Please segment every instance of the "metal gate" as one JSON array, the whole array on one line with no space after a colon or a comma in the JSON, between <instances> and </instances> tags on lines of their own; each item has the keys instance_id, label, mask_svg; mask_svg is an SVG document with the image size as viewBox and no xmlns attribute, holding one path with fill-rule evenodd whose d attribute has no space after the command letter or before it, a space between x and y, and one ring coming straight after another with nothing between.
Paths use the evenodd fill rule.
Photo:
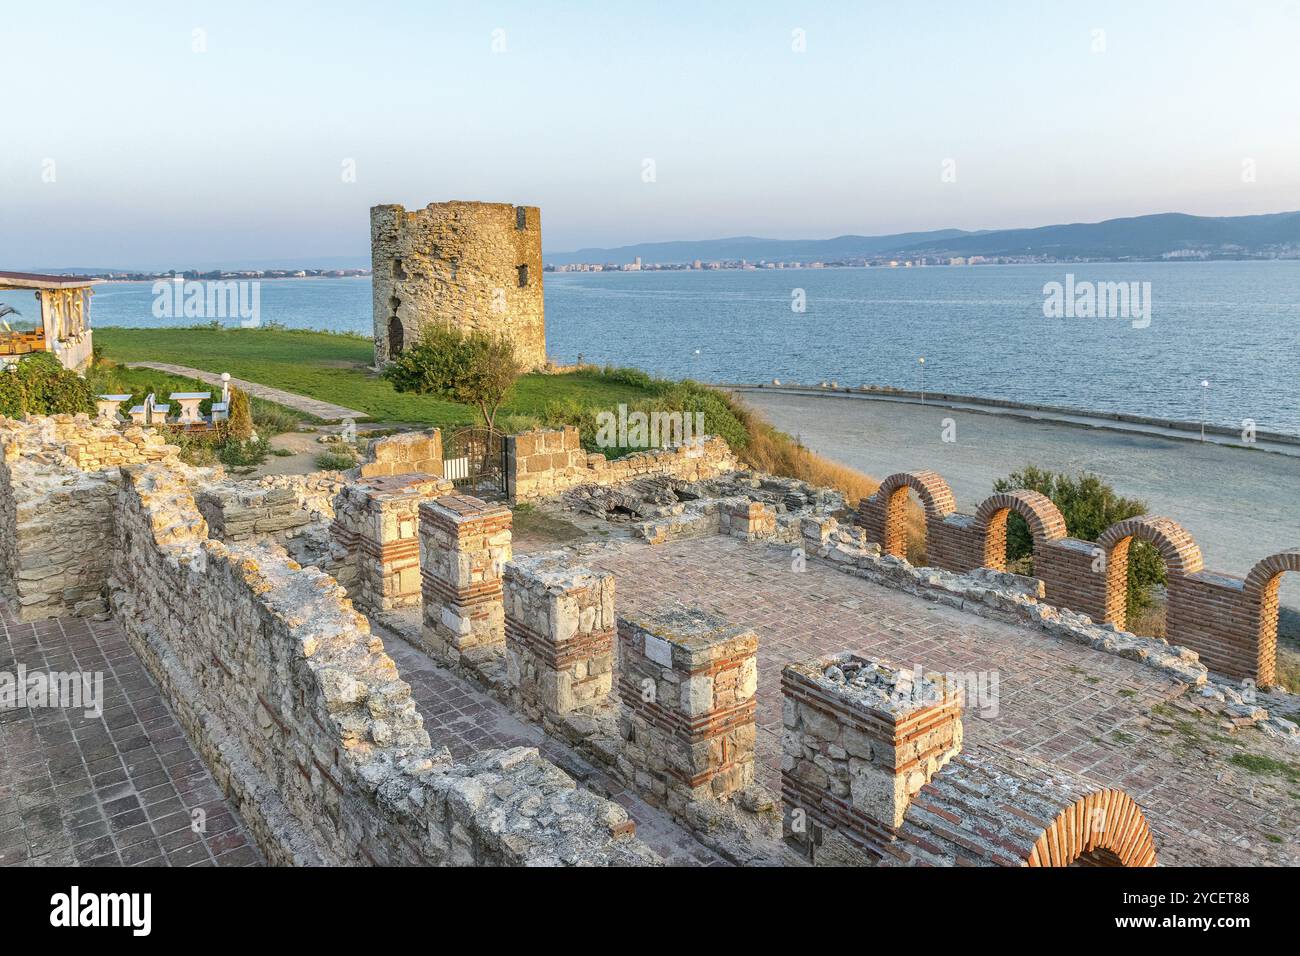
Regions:
<instances>
[{"instance_id":1,"label":"metal gate","mask_svg":"<svg viewBox=\"0 0 1300 956\"><path fill-rule=\"evenodd\" d=\"M505 440L502 434L480 427L468 427L452 431L444 440L443 453L443 477L452 481L454 485L479 497L497 497L506 495Z\"/></svg>"}]
</instances>

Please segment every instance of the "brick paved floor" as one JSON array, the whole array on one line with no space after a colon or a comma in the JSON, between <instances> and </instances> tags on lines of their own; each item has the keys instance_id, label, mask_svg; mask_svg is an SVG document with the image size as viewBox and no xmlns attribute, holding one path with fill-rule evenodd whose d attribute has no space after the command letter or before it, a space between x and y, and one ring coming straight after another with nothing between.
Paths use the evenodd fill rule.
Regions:
<instances>
[{"instance_id":1,"label":"brick paved floor","mask_svg":"<svg viewBox=\"0 0 1300 956\"><path fill-rule=\"evenodd\" d=\"M409 683L433 744L446 746L458 760L485 749L521 746L536 747L547 758L569 773L578 782L620 803L637 824L637 836L662 856L669 865L728 865L659 810L650 806L610 776L573 753L569 748L546 736L538 726L520 721L506 706L438 665L398 636L380 629L386 652L396 661L402 678Z\"/></svg>"},{"instance_id":2,"label":"brick paved floor","mask_svg":"<svg viewBox=\"0 0 1300 956\"><path fill-rule=\"evenodd\" d=\"M15 677L20 663L31 673L91 671L103 673L103 716L87 716L82 708L36 707L0 708L0 865L224 865L255 865L263 861L243 824L224 799L201 760L195 754L145 668L128 645L117 622L92 622L82 619L53 619L33 624L18 622L0 607L0 671ZM193 831L191 812L202 809L207 827L202 834Z\"/></svg>"},{"instance_id":3,"label":"brick paved floor","mask_svg":"<svg viewBox=\"0 0 1300 956\"><path fill-rule=\"evenodd\" d=\"M758 705L760 780L779 792L781 710L780 671L785 663L839 650L865 651L904 666L951 672L998 672L998 710L983 717L968 708L965 722L967 746L996 742L1054 762L1128 791L1146 809L1164 863L1227 865L1300 864L1300 795L1285 774L1260 776L1230 762L1248 744L1250 751L1278 759L1300 772L1300 760L1251 729L1239 739L1214 739L1215 726L1183 728L1182 722L1152 717L1176 711L1186 687L1136 663L1051 637L1038 630L982 618L849 576L820 561L809 561L805 573L792 572L789 549L715 536L654 547L633 543L583 559L590 565L617 573L617 609L658 607L678 601L716 611L731 621L753 627L760 637Z\"/></svg>"}]
</instances>

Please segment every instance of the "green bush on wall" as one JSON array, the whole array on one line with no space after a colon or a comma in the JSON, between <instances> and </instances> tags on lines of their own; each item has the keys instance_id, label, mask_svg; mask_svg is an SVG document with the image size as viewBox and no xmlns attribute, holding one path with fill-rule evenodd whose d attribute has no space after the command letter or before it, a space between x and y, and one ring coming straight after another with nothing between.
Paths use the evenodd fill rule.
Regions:
<instances>
[{"instance_id":1,"label":"green bush on wall","mask_svg":"<svg viewBox=\"0 0 1300 956\"><path fill-rule=\"evenodd\" d=\"M22 358L0 373L0 414L14 418L30 415L93 413L95 409L93 392L89 383L76 373L63 367L55 356L47 352L38 352Z\"/></svg>"}]
</instances>

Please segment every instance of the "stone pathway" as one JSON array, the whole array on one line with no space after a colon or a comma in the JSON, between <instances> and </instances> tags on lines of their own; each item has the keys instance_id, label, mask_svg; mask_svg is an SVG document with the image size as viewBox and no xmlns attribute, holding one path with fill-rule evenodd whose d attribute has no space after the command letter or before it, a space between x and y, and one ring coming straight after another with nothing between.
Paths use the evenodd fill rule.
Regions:
<instances>
[{"instance_id":1,"label":"stone pathway","mask_svg":"<svg viewBox=\"0 0 1300 956\"><path fill-rule=\"evenodd\" d=\"M366 412L351 409L320 400L232 377L230 383L250 395L306 413L327 422L341 421L345 419L360 420L368 417ZM127 367L138 368L147 368L196 379L219 388L222 384L220 374L168 363L148 362L129 362Z\"/></svg>"},{"instance_id":2,"label":"stone pathway","mask_svg":"<svg viewBox=\"0 0 1300 956\"><path fill-rule=\"evenodd\" d=\"M534 747L578 782L622 805L637 825L637 837L656 851L671 866L725 866L729 865L661 811L645 803L637 795L562 744L545 735L539 726L520 721L505 705L436 664L428 656L391 632L375 627L383 637L386 652L396 662L402 678L409 683L433 745L447 746L455 759L464 759L481 750L522 746Z\"/></svg>"},{"instance_id":3,"label":"stone pathway","mask_svg":"<svg viewBox=\"0 0 1300 956\"><path fill-rule=\"evenodd\" d=\"M31 673L98 671L103 674L103 715L88 717L82 707L0 707L0 866L51 865L120 866L258 865L264 861L239 817L226 801L116 623L67 618L20 624L6 608L0 608L0 672L15 679L21 664ZM202 833L193 824L195 811L202 811Z\"/></svg>"},{"instance_id":4,"label":"stone pathway","mask_svg":"<svg viewBox=\"0 0 1300 956\"><path fill-rule=\"evenodd\" d=\"M982 618L855 578L818 561L808 561L805 573L792 572L790 549L717 536L653 546L630 542L583 559L589 566L616 572L618 610L662 607L677 601L713 610L731 621L753 627L759 635L758 761L760 782L779 793L781 713L780 672L785 663L848 649L880 656L903 666L997 677L996 708L968 707L965 722L966 746L997 742L1126 790L1146 810L1164 863L1237 865L1300 864L1300 756L1251 729L1231 738L1214 722L1183 713L1185 686L1137 663L1054 638L1035 629ZM1244 753L1274 761L1283 769L1261 773L1232 761Z\"/></svg>"}]
</instances>

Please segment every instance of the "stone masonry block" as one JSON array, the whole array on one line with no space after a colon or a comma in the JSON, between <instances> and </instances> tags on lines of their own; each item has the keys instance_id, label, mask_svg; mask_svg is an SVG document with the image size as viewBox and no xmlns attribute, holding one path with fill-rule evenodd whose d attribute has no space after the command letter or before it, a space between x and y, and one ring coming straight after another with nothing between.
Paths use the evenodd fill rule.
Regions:
<instances>
[{"instance_id":1,"label":"stone masonry block","mask_svg":"<svg viewBox=\"0 0 1300 956\"><path fill-rule=\"evenodd\" d=\"M623 711L620 723L627 760L635 767L637 780L649 784L648 798L666 803L670 811L680 815L688 802L706 797L726 798L753 781L755 730L754 723L758 638L752 630L731 625L715 615L696 609L680 607L660 612L620 617L618 623L620 658L619 691Z\"/></svg>"},{"instance_id":2,"label":"stone masonry block","mask_svg":"<svg viewBox=\"0 0 1300 956\"><path fill-rule=\"evenodd\" d=\"M535 717L556 717L579 709L602 705L611 693L614 668L614 602L615 584L613 575L574 565L571 557L562 552L551 552L514 560L505 566L504 583L508 676L525 711Z\"/></svg>"},{"instance_id":3,"label":"stone masonry block","mask_svg":"<svg viewBox=\"0 0 1300 956\"><path fill-rule=\"evenodd\" d=\"M958 689L941 674L924 674L898 669L887 663L845 652L802 663L788 664L783 671L782 795L786 806L786 842L813 860L826 831L834 831L878 858L887 854L912 797L962 748L961 702Z\"/></svg>"}]
</instances>

